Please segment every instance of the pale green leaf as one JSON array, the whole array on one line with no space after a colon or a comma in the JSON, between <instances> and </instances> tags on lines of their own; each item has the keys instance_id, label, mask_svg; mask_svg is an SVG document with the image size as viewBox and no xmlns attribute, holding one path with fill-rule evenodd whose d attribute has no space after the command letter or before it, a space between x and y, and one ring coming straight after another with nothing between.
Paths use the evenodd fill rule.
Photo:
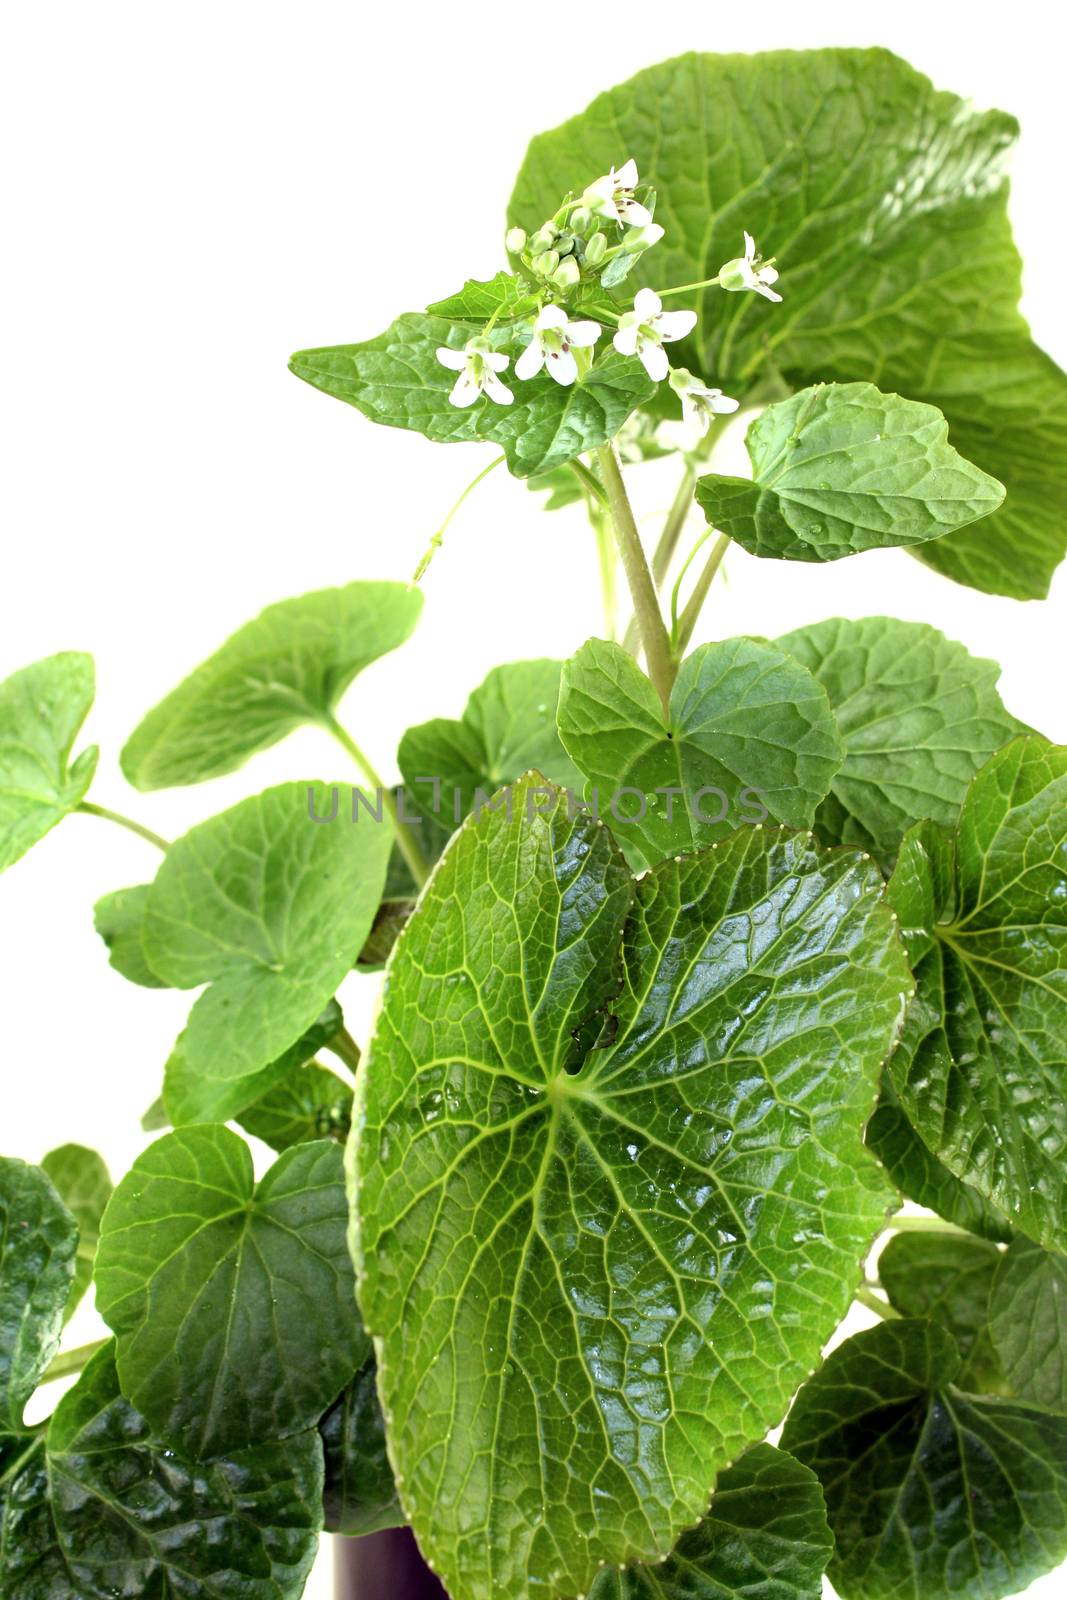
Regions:
<instances>
[{"instance_id":1,"label":"pale green leaf","mask_svg":"<svg viewBox=\"0 0 1067 1600\"><path fill-rule=\"evenodd\" d=\"M500 270L491 280L467 280L461 291L454 295L433 303L427 307L427 315L458 321L468 320L481 324L493 316L509 318L533 316L538 309L538 296L522 278Z\"/></svg>"},{"instance_id":2,"label":"pale green leaf","mask_svg":"<svg viewBox=\"0 0 1067 1600\"><path fill-rule=\"evenodd\" d=\"M163 1095L164 1120L158 1125L179 1127L198 1123L227 1121L240 1116L246 1109L311 1060L319 1050L329 1045L343 1025L343 1014L336 1000L331 1000L309 1028L275 1060L257 1071L236 1077L220 1077L215 1072L197 1073L191 1066L185 1046L186 1034L180 1036L166 1064Z\"/></svg>"},{"instance_id":3,"label":"pale green leaf","mask_svg":"<svg viewBox=\"0 0 1067 1600\"><path fill-rule=\"evenodd\" d=\"M144 987L164 988L162 981L150 968L144 955L142 935L146 909L151 885L137 885L111 892L100 898L94 907L94 927L108 948L110 965L129 981Z\"/></svg>"},{"instance_id":4,"label":"pale green leaf","mask_svg":"<svg viewBox=\"0 0 1067 1600\"><path fill-rule=\"evenodd\" d=\"M78 1237L75 1272L66 1310L68 1320L91 1283L101 1220L112 1191L112 1184L106 1164L98 1153L80 1144L68 1143L51 1151L42 1159L41 1166L77 1225Z\"/></svg>"},{"instance_id":5,"label":"pale green leaf","mask_svg":"<svg viewBox=\"0 0 1067 1600\"><path fill-rule=\"evenodd\" d=\"M1067 1257L1058 1252L1048 1251L1019 1235L1001 1257L990 1300L990 1329L993 1344L1014 1394L1043 1408L1067 1415Z\"/></svg>"},{"instance_id":6,"label":"pale green leaf","mask_svg":"<svg viewBox=\"0 0 1067 1600\"><path fill-rule=\"evenodd\" d=\"M75 651L51 656L18 671L0 683L0 872L11 865L82 802L94 775L99 753L96 746L89 746L71 763L72 746L94 700L94 670L92 657Z\"/></svg>"}]
</instances>

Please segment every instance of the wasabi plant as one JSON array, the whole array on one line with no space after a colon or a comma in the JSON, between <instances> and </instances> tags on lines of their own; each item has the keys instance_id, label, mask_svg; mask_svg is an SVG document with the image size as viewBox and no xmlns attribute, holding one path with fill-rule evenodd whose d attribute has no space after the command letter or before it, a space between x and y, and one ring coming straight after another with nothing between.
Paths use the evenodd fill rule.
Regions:
<instances>
[{"instance_id":1,"label":"wasabi plant","mask_svg":"<svg viewBox=\"0 0 1067 1600\"><path fill-rule=\"evenodd\" d=\"M1004 708L996 669L929 625L879 616L809 622L781 638L691 639L726 549L740 545L781 582L789 567L896 545L953 581L1021 600L1044 596L1067 531L1067 379L1028 337L1002 170L1016 124L943 93L887 52L847 51L676 59L646 71L530 145L507 212L506 265L360 343L299 352L293 372L376 421L449 443L493 443L512 474L558 507L584 507L599 545L608 617L567 661L516 661L494 668L457 719L437 716L403 732L388 783L371 768L338 708L362 668L410 640L423 599L414 583L358 581L269 606L147 713L120 755L135 790L194 784L233 770L304 723L328 733L318 774L266 789L168 842L90 800L97 750L71 755L94 692L91 659L69 652L24 668L0 686L0 868L76 812L132 826L161 857L95 907L111 966L135 985L199 991L144 1125L159 1134L114 1189L98 1157L77 1146L0 1164L0 1591L7 1600L166 1596L269 1600L300 1595L324 1526L358 1553L378 1531L406 1525L453 1600L817 1599L825 1571L844 1600L997 1600L1067 1557L1067 755ZM645 550L624 477L673 452L680 483L657 545ZM58 1355L65 1317L92 1281L108 1340ZM732 417L748 417L749 478L716 472L712 451ZM353 984L382 983L373 1038L354 1041L341 1009ZM36 1386L78 1372L45 1424L22 1420ZM878 1320L823 1354L856 1300ZM614 629L616 567L628 586L633 621ZM361 1596L416 1592L382 1570ZM241 1130L277 1152L259 1176Z\"/></svg>"}]
</instances>

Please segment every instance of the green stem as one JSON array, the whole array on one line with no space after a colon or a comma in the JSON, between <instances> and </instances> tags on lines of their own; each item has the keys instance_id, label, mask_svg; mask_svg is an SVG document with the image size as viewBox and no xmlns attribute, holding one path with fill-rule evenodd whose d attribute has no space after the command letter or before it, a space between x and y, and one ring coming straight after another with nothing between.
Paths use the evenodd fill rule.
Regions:
<instances>
[{"instance_id":1,"label":"green stem","mask_svg":"<svg viewBox=\"0 0 1067 1600\"><path fill-rule=\"evenodd\" d=\"M584 463L576 458L567 463L591 496L601 505L607 508L608 503L606 493L600 482Z\"/></svg>"},{"instance_id":2,"label":"green stem","mask_svg":"<svg viewBox=\"0 0 1067 1600\"><path fill-rule=\"evenodd\" d=\"M108 1343L108 1339L101 1339L57 1355L45 1371L39 1382L46 1383L79 1373L93 1356Z\"/></svg>"},{"instance_id":3,"label":"green stem","mask_svg":"<svg viewBox=\"0 0 1067 1600\"><path fill-rule=\"evenodd\" d=\"M366 780L381 796L384 807L393 823L398 847L417 885L421 887L429 876L430 867L418 841L409 825L400 819L392 789L386 786L366 756L349 734L329 711L322 717L322 724L342 746L361 770Z\"/></svg>"},{"instance_id":4,"label":"green stem","mask_svg":"<svg viewBox=\"0 0 1067 1600\"><path fill-rule=\"evenodd\" d=\"M688 645L711 584L721 564L731 541L728 535L720 533L674 631L673 648L677 659L683 655Z\"/></svg>"},{"instance_id":5,"label":"green stem","mask_svg":"<svg viewBox=\"0 0 1067 1600\"><path fill-rule=\"evenodd\" d=\"M899 1319L899 1313L868 1284L861 1284L857 1289L854 1297L856 1301L863 1305L884 1320L889 1321Z\"/></svg>"},{"instance_id":6,"label":"green stem","mask_svg":"<svg viewBox=\"0 0 1067 1600\"><path fill-rule=\"evenodd\" d=\"M169 842L145 826L119 813L87 801L82 801L76 809L82 813L107 820L133 833L149 842L164 853L170 848Z\"/></svg>"},{"instance_id":7,"label":"green stem","mask_svg":"<svg viewBox=\"0 0 1067 1600\"><path fill-rule=\"evenodd\" d=\"M947 1221L931 1216L915 1216L895 1215L886 1225L889 1230L901 1232L950 1232L967 1235L967 1230Z\"/></svg>"},{"instance_id":8,"label":"green stem","mask_svg":"<svg viewBox=\"0 0 1067 1600\"><path fill-rule=\"evenodd\" d=\"M690 291L694 291L713 286L719 286L719 278L718 275L709 279L656 291L660 299L669 297Z\"/></svg>"},{"instance_id":9,"label":"green stem","mask_svg":"<svg viewBox=\"0 0 1067 1600\"><path fill-rule=\"evenodd\" d=\"M361 1061L361 1053L358 1046L346 1028L342 1026L329 1042L327 1047L351 1072L354 1077Z\"/></svg>"},{"instance_id":10,"label":"green stem","mask_svg":"<svg viewBox=\"0 0 1067 1600\"><path fill-rule=\"evenodd\" d=\"M651 566L653 582L657 590L661 588L668 571L692 504L693 489L696 478L696 467L687 461L683 475L669 510L658 542L653 555ZM633 655L636 651L639 640L639 630L636 614L629 622L623 641L625 648Z\"/></svg>"},{"instance_id":11,"label":"green stem","mask_svg":"<svg viewBox=\"0 0 1067 1600\"><path fill-rule=\"evenodd\" d=\"M429 546L420 561L412 578L412 583L417 584L425 573L442 541L448 526L467 498L473 491L494 469L505 461L506 457L502 455L496 458L473 479L462 492L449 511L440 526L431 538Z\"/></svg>"},{"instance_id":12,"label":"green stem","mask_svg":"<svg viewBox=\"0 0 1067 1600\"><path fill-rule=\"evenodd\" d=\"M662 703L665 716L669 716L669 702L674 674L669 638L663 620L655 588L630 504L614 447L609 443L597 448L597 458L611 513L617 545L632 597L649 675Z\"/></svg>"}]
</instances>

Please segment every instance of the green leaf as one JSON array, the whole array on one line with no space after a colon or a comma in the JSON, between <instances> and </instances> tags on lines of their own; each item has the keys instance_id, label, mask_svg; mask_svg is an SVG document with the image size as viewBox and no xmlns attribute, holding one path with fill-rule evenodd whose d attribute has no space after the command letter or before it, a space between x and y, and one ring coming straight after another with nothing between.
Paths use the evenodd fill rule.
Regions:
<instances>
[{"instance_id":1,"label":"green leaf","mask_svg":"<svg viewBox=\"0 0 1067 1600\"><path fill-rule=\"evenodd\" d=\"M807 670L774 644L740 637L699 647L683 661L670 697L669 725L654 689L630 655L618 645L591 639L565 664L558 716L561 741L588 780L586 797L597 796L601 815L618 837L639 853L638 866L708 845L740 825L770 817L798 827L811 823L841 761L841 748L826 694Z\"/></svg>"},{"instance_id":2,"label":"green leaf","mask_svg":"<svg viewBox=\"0 0 1067 1600\"><path fill-rule=\"evenodd\" d=\"M328 1137L343 1143L350 1130L353 1090L338 1075L313 1060L304 1065L292 1066L284 1077L241 1111L239 1121L246 1132L262 1140L278 1152L297 1144Z\"/></svg>"},{"instance_id":3,"label":"green leaf","mask_svg":"<svg viewBox=\"0 0 1067 1600\"><path fill-rule=\"evenodd\" d=\"M455 321L468 320L481 324L494 316L508 318L533 316L539 308L539 297L522 278L501 270L489 281L468 279L459 293L427 306L428 315Z\"/></svg>"},{"instance_id":4,"label":"green leaf","mask_svg":"<svg viewBox=\"0 0 1067 1600\"><path fill-rule=\"evenodd\" d=\"M990 1327L992 1342L1012 1390L1019 1398L1051 1411L1067 1414L1067 1258L1057 1252L1048 1251L1019 1235L1001 1257L990 1301Z\"/></svg>"},{"instance_id":5,"label":"green leaf","mask_svg":"<svg viewBox=\"0 0 1067 1600\"><path fill-rule=\"evenodd\" d=\"M631 154L658 192L657 220L666 228L664 240L638 262L633 282L657 287L706 280L740 252L745 228L781 269L782 304L711 288L674 302L694 305L700 320L674 358L734 396L745 397L776 371L796 388L824 380L876 382L880 389L937 406L948 420L951 444L1009 488L1003 508L970 528L916 548L916 555L954 577L997 593L1040 598L1067 543L1067 377L1029 343L1018 305L1022 269L1007 219L1005 159L1018 130L1013 118L935 90L926 78L884 50L822 50L722 56L691 54L658 64L597 98L584 113L533 140L517 180L508 222L535 229L564 196Z\"/></svg>"},{"instance_id":6,"label":"green leaf","mask_svg":"<svg viewBox=\"0 0 1067 1600\"><path fill-rule=\"evenodd\" d=\"M599 1574L588 1600L742 1600L822 1600L822 1576L833 1550L820 1484L812 1473L782 1451L759 1443L719 1476L710 1512L697 1527L685 1533L665 1563Z\"/></svg>"},{"instance_id":7,"label":"green leaf","mask_svg":"<svg viewBox=\"0 0 1067 1600\"><path fill-rule=\"evenodd\" d=\"M1005 709L996 688L1000 668L994 662L972 657L965 648L926 624L874 617L857 620L835 618L788 634L776 641L818 679L828 695L845 747L844 763L815 822L826 842L857 845L887 859L894 855L905 832L917 818L929 818L945 827L954 825L971 779L992 753L1023 730Z\"/></svg>"},{"instance_id":8,"label":"green leaf","mask_svg":"<svg viewBox=\"0 0 1067 1600\"><path fill-rule=\"evenodd\" d=\"M381 899L393 833L385 816L380 824L361 810L359 822L352 822L353 791L344 786L331 786L338 811L334 823L314 822L332 814L322 785L294 783L271 788L196 826L169 848L150 890L143 932L143 950L150 966L166 985L182 989L211 984L193 1008L181 1045L190 1073L223 1081L245 1077L276 1061L314 1024L357 959Z\"/></svg>"},{"instance_id":9,"label":"green leaf","mask_svg":"<svg viewBox=\"0 0 1067 1600\"><path fill-rule=\"evenodd\" d=\"M801 1389L782 1435L782 1446L815 1471L822 1484L837 1549L828 1574L842 1600L957 1600L962 1594L997 1600L1022 1588L1067 1556L1067 1420L1044 1416L1039 1410L996 1398L969 1396L954 1387L960 1356L948 1332L920 1319L886 1322L856 1336L832 1352L818 1374Z\"/></svg>"},{"instance_id":10,"label":"green leaf","mask_svg":"<svg viewBox=\"0 0 1067 1600\"><path fill-rule=\"evenodd\" d=\"M284 1153L257 1185L247 1145L227 1128L208 1124L167 1134L141 1155L116 1190L104 1220L96 1271L98 1309L115 1334L122 1391L162 1437L200 1456L242 1448L313 1426L366 1354L366 1340L356 1316L351 1266L345 1248L346 1211L340 1149L330 1141L299 1145Z\"/></svg>"},{"instance_id":11,"label":"green leaf","mask_svg":"<svg viewBox=\"0 0 1067 1600\"><path fill-rule=\"evenodd\" d=\"M898 1102L887 1077L883 1082L882 1097L866 1130L866 1144L883 1164L890 1178L905 1197L934 1212L940 1217L981 1237L1005 1243L1013 1236L1011 1226L975 1189L957 1177L935 1158L911 1126Z\"/></svg>"},{"instance_id":12,"label":"green leaf","mask_svg":"<svg viewBox=\"0 0 1067 1600\"><path fill-rule=\"evenodd\" d=\"M556 715L563 662L541 659L512 663L494 668L471 694L461 720L438 718L409 729L399 743L398 762L405 781L408 809L415 805L451 831L471 810L479 790L486 803L498 789L536 768L553 783L577 788L581 778L557 734Z\"/></svg>"},{"instance_id":13,"label":"green leaf","mask_svg":"<svg viewBox=\"0 0 1067 1600\"><path fill-rule=\"evenodd\" d=\"M144 955L142 936L150 885L137 885L106 894L97 901L94 910L94 927L108 948L110 965L129 981L144 987L163 988L163 983L149 966Z\"/></svg>"},{"instance_id":14,"label":"green leaf","mask_svg":"<svg viewBox=\"0 0 1067 1600\"><path fill-rule=\"evenodd\" d=\"M526 488L535 493L546 493L548 497L543 509L547 511L562 509L581 502L585 496L585 491L579 479L569 466L562 466L526 479Z\"/></svg>"},{"instance_id":15,"label":"green leaf","mask_svg":"<svg viewBox=\"0 0 1067 1600\"><path fill-rule=\"evenodd\" d=\"M402 583L356 582L341 588L326 589L272 605L239 630L144 718L121 751L122 770L129 781L142 791L195 783L236 770L252 755L271 746L298 727L330 718L353 679L373 661L404 643L412 634L422 606L422 593Z\"/></svg>"},{"instance_id":16,"label":"green leaf","mask_svg":"<svg viewBox=\"0 0 1067 1600\"><path fill-rule=\"evenodd\" d=\"M94 668L91 656L76 651L54 655L14 673L0 684L0 872L9 867L83 801L96 770L99 748L90 745L71 763L71 748L94 699Z\"/></svg>"},{"instance_id":17,"label":"green leaf","mask_svg":"<svg viewBox=\"0 0 1067 1600\"><path fill-rule=\"evenodd\" d=\"M935 1156L994 1205L1014 1226L1050 1248L1067 1245L1067 1114L1062 1089L1067 1061L1067 750L1032 737L1011 742L984 766L969 788L953 839L924 823L906 835L888 893L899 916L917 982L917 997L888 1070L908 1119Z\"/></svg>"},{"instance_id":18,"label":"green leaf","mask_svg":"<svg viewBox=\"0 0 1067 1600\"><path fill-rule=\"evenodd\" d=\"M948 423L935 407L883 393L869 383L818 385L767 407L749 428L745 441L752 465L752 480L710 474L697 480L695 495L707 519L755 556L807 561L830 561L865 550L922 543L967 525L995 510L1004 498L1003 486L960 456L948 442Z\"/></svg>"},{"instance_id":19,"label":"green leaf","mask_svg":"<svg viewBox=\"0 0 1067 1600\"><path fill-rule=\"evenodd\" d=\"M470 1600L501 1594L585 1593L600 1563L656 1559L705 1511L715 1474L776 1423L849 1303L862 1254L885 1217L888 1195L860 1141L910 982L873 865L848 852L820 853L805 837L743 829L701 855L669 861L634 883L607 829L557 796L548 812L537 776L515 787L512 820L502 808L467 820L443 857L395 949L350 1141L360 1302L374 1337L398 1489L428 1561Z\"/></svg>"},{"instance_id":20,"label":"green leaf","mask_svg":"<svg viewBox=\"0 0 1067 1600\"><path fill-rule=\"evenodd\" d=\"M994 1243L963 1234L930 1232L918 1234L898 1233L891 1237L878 1258L878 1276L892 1306L906 1317L925 1317L945 1327L952 1335L965 1363L957 1379L959 1387L990 1393L1007 1393L1003 1372L991 1345L989 1330L990 1294L1002 1254Z\"/></svg>"},{"instance_id":21,"label":"green leaf","mask_svg":"<svg viewBox=\"0 0 1067 1600\"><path fill-rule=\"evenodd\" d=\"M398 1501L386 1447L385 1428L376 1389L376 1365L370 1355L319 1424L325 1454L325 1525L329 1531L350 1536L360 1536L404 1524L405 1518Z\"/></svg>"},{"instance_id":22,"label":"green leaf","mask_svg":"<svg viewBox=\"0 0 1067 1600\"><path fill-rule=\"evenodd\" d=\"M197 1073L191 1068L185 1045L186 1034L180 1036L166 1065L163 1096L164 1120L157 1125L180 1127L198 1123L227 1121L236 1117L306 1064L335 1038L343 1023L343 1014L336 1000L331 1000L317 1019L280 1057L258 1071L233 1078Z\"/></svg>"},{"instance_id":23,"label":"green leaf","mask_svg":"<svg viewBox=\"0 0 1067 1600\"><path fill-rule=\"evenodd\" d=\"M438 347L461 349L473 333L468 321L415 313L402 316L384 333L364 343L300 351L290 359L290 370L313 386L356 407L373 422L415 430L438 442L489 441L504 451L510 471L520 479L552 469L611 439L637 405L650 398L657 388L635 357L621 357L602 339L601 352L589 372L571 387L561 386L545 372L526 382L513 381L513 375L501 375L514 394L514 404L501 406L483 397L468 408L457 408L448 401L457 376L437 360ZM488 337L492 345L515 359L522 351L514 329L497 325Z\"/></svg>"},{"instance_id":24,"label":"green leaf","mask_svg":"<svg viewBox=\"0 0 1067 1600\"><path fill-rule=\"evenodd\" d=\"M76 1143L68 1143L49 1152L42 1160L41 1166L77 1225L78 1237L74 1278L66 1310L68 1320L91 1283L102 1215L112 1192L112 1184L106 1164L97 1152Z\"/></svg>"},{"instance_id":25,"label":"green leaf","mask_svg":"<svg viewBox=\"0 0 1067 1600\"><path fill-rule=\"evenodd\" d=\"M58 1347L68 1298L74 1277L78 1230L48 1177L39 1169L14 1158L0 1158L0 1452L4 1433L19 1435L22 1425L22 1411Z\"/></svg>"},{"instance_id":26,"label":"green leaf","mask_svg":"<svg viewBox=\"0 0 1067 1600\"><path fill-rule=\"evenodd\" d=\"M357 963L357 969L368 971L380 970L384 965L399 935L414 909L415 900L409 897L384 899L378 909L369 935L361 950Z\"/></svg>"},{"instance_id":27,"label":"green leaf","mask_svg":"<svg viewBox=\"0 0 1067 1600\"><path fill-rule=\"evenodd\" d=\"M154 1439L146 1422L119 1390L111 1344L91 1359L76 1386L59 1403L46 1435L21 1467L11 1492L0 1547L0 1585L7 1600L106 1600L118 1594L190 1600L298 1600L314 1559L321 1522L322 1454L314 1430L282 1442L267 1442L213 1461L195 1461Z\"/></svg>"}]
</instances>

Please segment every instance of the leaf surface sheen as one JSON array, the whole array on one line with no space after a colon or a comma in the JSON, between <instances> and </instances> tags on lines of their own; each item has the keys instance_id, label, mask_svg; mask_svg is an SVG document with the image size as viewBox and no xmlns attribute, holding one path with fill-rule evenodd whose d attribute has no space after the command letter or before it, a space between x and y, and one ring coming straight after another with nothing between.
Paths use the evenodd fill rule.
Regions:
<instances>
[{"instance_id":1,"label":"leaf surface sheen","mask_svg":"<svg viewBox=\"0 0 1067 1600\"><path fill-rule=\"evenodd\" d=\"M9 867L82 802L94 776L99 754L97 746L89 746L71 763L72 745L94 701L95 677L92 656L79 652L64 652L44 659L18 671L0 683L0 872Z\"/></svg>"}]
</instances>

